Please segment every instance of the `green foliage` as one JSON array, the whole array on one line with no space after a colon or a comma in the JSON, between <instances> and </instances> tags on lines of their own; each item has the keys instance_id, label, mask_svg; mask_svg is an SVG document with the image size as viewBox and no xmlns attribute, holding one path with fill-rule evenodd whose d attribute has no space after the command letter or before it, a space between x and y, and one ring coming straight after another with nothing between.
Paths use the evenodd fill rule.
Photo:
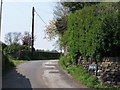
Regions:
<instances>
[{"instance_id":1,"label":"green foliage","mask_svg":"<svg viewBox=\"0 0 120 90\"><path fill-rule=\"evenodd\" d=\"M5 49L4 48L8 47L7 46L6 44L0 41L0 49L1 51Z\"/></svg>"},{"instance_id":2,"label":"green foliage","mask_svg":"<svg viewBox=\"0 0 120 90\"><path fill-rule=\"evenodd\" d=\"M7 71L13 67L15 67L14 63L11 61L10 60L8 56L3 54L2 52L2 70L3 74L7 72Z\"/></svg>"},{"instance_id":3,"label":"green foliage","mask_svg":"<svg viewBox=\"0 0 120 90\"><path fill-rule=\"evenodd\" d=\"M78 51L80 51L80 52L84 57L89 58L93 58L97 60L101 60L99 59L104 55L111 55L116 56L120 55L118 51L117 53L116 51L118 48L120 52L120 27L119 16L119 12L118 14L119 7L117 7L117 3L100 3L100 4L89 6L84 7L82 10L79 10L74 13L69 14L68 17L68 30L67 32L69 37L68 38L68 46L70 54L74 62L75 57L75 53Z\"/></svg>"},{"instance_id":4,"label":"green foliage","mask_svg":"<svg viewBox=\"0 0 120 90\"><path fill-rule=\"evenodd\" d=\"M73 12L77 10L82 9L86 6L89 6L100 3L98 2L76 2L76 0L73 0L73 2L62 2L62 6L63 5L69 8L70 11ZM66 1L67 1L68 0L66 0Z\"/></svg>"},{"instance_id":5,"label":"green foliage","mask_svg":"<svg viewBox=\"0 0 120 90\"><path fill-rule=\"evenodd\" d=\"M8 45L4 50L5 54L10 54L18 52L20 49L20 45L18 44L10 44L12 45Z\"/></svg>"},{"instance_id":6,"label":"green foliage","mask_svg":"<svg viewBox=\"0 0 120 90\"><path fill-rule=\"evenodd\" d=\"M68 41L67 42L68 35L67 31L64 31L64 33L62 37L60 37L60 45L62 46L66 45Z\"/></svg>"},{"instance_id":7,"label":"green foliage","mask_svg":"<svg viewBox=\"0 0 120 90\"><path fill-rule=\"evenodd\" d=\"M29 51L22 51L24 52L20 52L19 57L19 59L26 60L46 60L55 59L59 59L60 55L60 53L52 52L48 52L34 51L33 53Z\"/></svg>"},{"instance_id":8,"label":"green foliage","mask_svg":"<svg viewBox=\"0 0 120 90\"><path fill-rule=\"evenodd\" d=\"M102 27L102 31L104 39L103 47L102 47L104 51L108 53L109 51L110 55L115 55L119 56L120 45L119 47L120 43L120 25L119 21L118 16L117 14L110 14L112 15L107 15L103 22Z\"/></svg>"},{"instance_id":9,"label":"green foliage","mask_svg":"<svg viewBox=\"0 0 120 90\"><path fill-rule=\"evenodd\" d=\"M66 57L64 56L65 57L62 56L59 61L59 62L63 69L66 69L66 65L65 60L66 62Z\"/></svg>"},{"instance_id":10,"label":"green foliage","mask_svg":"<svg viewBox=\"0 0 120 90\"><path fill-rule=\"evenodd\" d=\"M22 64L20 63L25 63L27 61L23 60L25 61L21 60L17 60L12 57L11 56L2 54L2 71L4 75L7 71L8 71L12 69L17 65Z\"/></svg>"},{"instance_id":11,"label":"green foliage","mask_svg":"<svg viewBox=\"0 0 120 90\"><path fill-rule=\"evenodd\" d=\"M27 45L20 45L19 48L20 46L20 51L31 51L31 48Z\"/></svg>"},{"instance_id":12,"label":"green foliage","mask_svg":"<svg viewBox=\"0 0 120 90\"><path fill-rule=\"evenodd\" d=\"M98 82L96 77L91 75L92 74L87 73L89 72L81 66L78 66L72 65L69 63L67 62L70 62L70 58L69 58L66 56L62 56L59 61L61 67L73 76L76 80L85 85L91 88L103 89L104 88L109 88L111 87L107 87L104 83L100 82Z\"/></svg>"},{"instance_id":13,"label":"green foliage","mask_svg":"<svg viewBox=\"0 0 120 90\"><path fill-rule=\"evenodd\" d=\"M69 54L68 56L61 57L60 61L59 61L62 67L76 79L89 87L94 88L100 89L107 88L108 90L113 86L108 86L106 85L102 82L98 82L96 77L93 76L89 74L87 70L86 70L81 66L77 66L73 65L73 64L75 60L76 52L78 52L79 51L82 55L84 57L87 59L91 58L97 60L102 60L99 58L106 56L120 56L120 17L119 10L120 8L118 3L99 3L97 4L91 5L87 5L83 8L81 10L77 10L74 12L70 14L68 14L68 30L65 34L67 38L63 39L62 38L63 42L67 41L68 46ZM69 55L69 59L68 57Z\"/></svg>"},{"instance_id":14,"label":"green foliage","mask_svg":"<svg viewBox=\"0 0 120 90\"><path fill-rule=\"evenodd\" d=\"M12 56L15 60L16 59L29 60L27 61L32 60L36 60L45 59L43 60L47 59L45 60L50 59L58 59L60 57L60 53L59 53L56 51L55 50L51 51L47 52L49 51L39 51L41 50L34 51L33 55L32 56L31 48L29 46L16 44L12 44L8 46L4 49L4 53L7 55L8 55Z\"/></svg>"},{"instance_id":15,"label":"green foliage","mask_svg":"<svg viewBox=\"0 0 120 90\"><path fill-rule=\"evenodd\" d=\"M21 52L25 52L25 51L31 51L31 49L29 48L29 46L26 46L26 45L15 44L17 43L9 45L7 47L4 48L4 50L3 50L6 55L11 55L13 58L19 59L20 55ZM27 56L26 57L27 57ZM28 59L28 58L27 59Z\"/></svg>"},{"instance_id":16,"label":"green foliage","mask_svg":"<svg viewBox=\"0 0 120 90\"><path fill-rule=\"evenodd\" d=\"M15 66L26 62L25 60L16 60L12 59L11 61Z\"/></svg>"},{"instance_id":17,"label":"green foliage","mask_svg":"<svg viewBox=\"0 0 120 90\"><path fill-rule=\"evenodd\" d=\"M72 65L74 66L70 66L68 70L70 73L71 74L76 78L74 79L76 79L82 83L88 86L88 87L92 87L92 88L96 85L98 84L97 80L98 79L93 76L89 74L88 73L82 66L76 66Z\"/></svg>"},{"instance_id":18,"label":"green foliage","mask_svg":"<svg viewBox=\"0 0 120 90\"><path fill-rule=\"evenodd\" d=\"M69 67L72 63L71 58L68 56L61 56L59 62L61 66L65 69L69 68Z\"/></svg>"},{"instance_id":19,"label":"green foliage","mask_svg":"<svg viewBox=\"0 0 120 90\"><path fill-rule=\"evenodd\" d=\"M63 2L62 4L67 7L69 7L70 11L72 11L72 12L76 10L80 9L84 7L84 3L82 2Z\"/></svg>"}]
</instances>

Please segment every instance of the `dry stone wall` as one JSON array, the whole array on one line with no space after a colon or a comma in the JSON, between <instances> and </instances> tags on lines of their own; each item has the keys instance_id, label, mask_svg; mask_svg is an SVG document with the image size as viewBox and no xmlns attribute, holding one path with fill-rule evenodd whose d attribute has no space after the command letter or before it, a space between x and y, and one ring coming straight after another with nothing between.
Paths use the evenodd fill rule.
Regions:
<instances>
[{"instance_id":1,"label":"dry stone wall","mask_svg":"<svg viewBox=\"0 0 120 90\"><path fill-rule=\"evenodd\" d=\"M98 64L98 76L96 76L100 78L98 79L104 82L109 85L111 85L115 87L119 87L120 85L120 57L104 57L101 63L100 61Z\"/></svg>"},{"instance_id":2,"label":"dry stone wall","mask_svg":"<svg viewBox=\"0 0 120 90\"><path fill-rule=\"evenodd\" d=\"M98 71L90 72L91 74L96 75L97 75L97 76L98 80L103 82L107 84L108 85L116 87L120 87L120 57L104 57L102 60L102 62L98 62L97 65L97 70ZM86 58L81 58L81 56L78 60L78 64L83 66L83 67L89 71L89 65L92 63L88 60L87 62L85 59ZM97 72L97 74L95 73Z\"/></svg>"}]
</instances>

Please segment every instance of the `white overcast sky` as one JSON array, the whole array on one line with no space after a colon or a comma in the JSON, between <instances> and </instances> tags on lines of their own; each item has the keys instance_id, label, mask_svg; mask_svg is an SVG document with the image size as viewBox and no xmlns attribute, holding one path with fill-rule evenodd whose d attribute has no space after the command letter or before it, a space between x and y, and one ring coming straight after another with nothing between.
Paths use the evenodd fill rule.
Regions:
<instances>
[{"instance_id":1,"label":"white overcast sky","mask_svg":"<svg viewBox=\"0 0 120 90\"><path fill-rule=\"evenodd\" d=\"M9 32L19 32L24 33L24 31L29 31L31 34L32 20L32 7L34 6L36 10L42 18L48 25L49 21L53 19L53 11L54 7L56 4L56 2L51 2L53 1L47 2L48 1L50 0L46 0L46 2L32 2L33 1L38 1L36 0L29 0L29 3L28 1L27 3L28 0L23 0L26 1L26 2L18 2L21 0L3 0L3 4L2 17L2 25L1 36L1 40L4 42L5 33L6 34ZM35 13L35 36L36 40L35 38L35 43L34 47L37 49L41 49L50 50L54 49L54 48L53 44L54 45L56 40L50 41L49 41L45 39L44 40L45 35L44 31L45 27L45 25ZM9 2L12 1L14 2Z\"/></svg>"}]
</instances>

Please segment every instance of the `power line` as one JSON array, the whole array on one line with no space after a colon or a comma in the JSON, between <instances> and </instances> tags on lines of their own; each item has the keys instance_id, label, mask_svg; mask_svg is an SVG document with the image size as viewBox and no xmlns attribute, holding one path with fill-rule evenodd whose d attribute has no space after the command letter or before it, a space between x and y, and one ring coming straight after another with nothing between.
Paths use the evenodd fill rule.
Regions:
<instances>
[{"instance_id":1,"label":"power line","mask_svg":"<svg viewBox=\"0 0 120 90\"><path fill-rule=\"evenodd\" d=\"M47 25L46 23L37 12L38 11L34 10L40 19Z\"/></svg>"}]
</instances>

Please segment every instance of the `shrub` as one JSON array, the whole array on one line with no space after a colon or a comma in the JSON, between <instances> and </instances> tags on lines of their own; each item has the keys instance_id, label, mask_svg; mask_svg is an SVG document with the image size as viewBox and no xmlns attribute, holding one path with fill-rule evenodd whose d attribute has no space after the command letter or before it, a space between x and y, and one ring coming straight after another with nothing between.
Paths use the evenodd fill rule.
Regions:
<instances>
[{"instance_id":1,"label":"shrub","mask_svg":"<svg viewBox=\"0 0 120 90\"><path fill-rule=\"evenodd\" d=\"M20 54L21 52L30 51L31 50L29 46L17 44L15 43L10 45L9 45L4 49L4 53L7 55L9 55L16 59L19 59L20 58ZM28 59L30 57L26 56L25 55L25 59Z\"/></svg>"}]
</instances>

